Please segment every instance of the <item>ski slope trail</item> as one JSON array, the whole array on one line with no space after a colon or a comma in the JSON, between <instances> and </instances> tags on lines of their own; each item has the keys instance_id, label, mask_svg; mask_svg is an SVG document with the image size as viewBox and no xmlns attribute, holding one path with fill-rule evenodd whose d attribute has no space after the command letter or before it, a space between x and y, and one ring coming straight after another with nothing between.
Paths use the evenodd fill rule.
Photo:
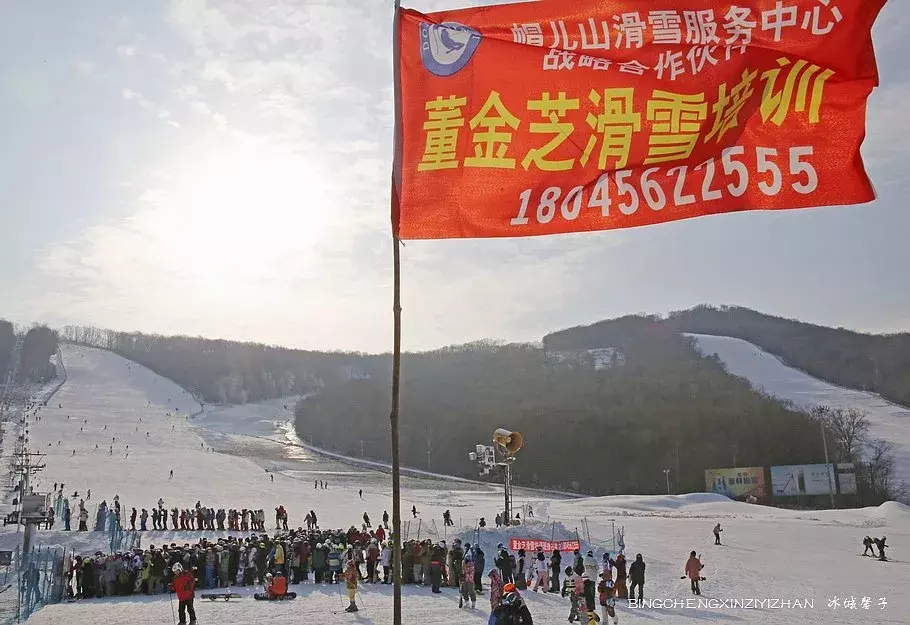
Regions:
<instances>
[{"instance_id":1,"label":"ski slope trail","mask_svg":"<svg viewBox=\"0 0 910 625\"><path fill-rule=\"evenodd\" d=\"M777 357L744 340L728 337L692 334L700 351L707 355L716 354L725 365L731 374L747 379L753 387L769 395L807 409L819 405L860 409L868 414L871 438L887 440L894 445L896 479L910 483L910 410L886 401L880 395L840 387L813 377L804 372L786 365Z\"/></svg>"},{"instance_id":2,"label":"ski slope trail","mask_svg":"<svg viewBox=\"0 0 910 625\"><path fill-rule=\"evenodd\" d=\"M532 503L537 517L519 528L484 530L480 535L490 568L496 544L514 537L537 539L587 537L583 524L586 518L598 561L614 526L624 528L626 554L642 553L647 564L645 597L665 601L663 608L635 609L620 605L620 622L669 623L719 622L770 625L853 623L905 624L910 602L910 508L894 503L861 510L795 512L734 502L713 494L566 499L525 491L520 503ZM192 507L197 500L212 508L255 507L271 512L280 503L288 509L291 525L300 526L308 509L316 510L323 526L345 528L358 523L366 510L375 522L391 507L390 477L385 473L355 466L288 444L279 425L289 418L283 401L223 409L210 407L193 419L200 407L181 388L139 366L107 352L64 345L63 356L70 377L30 429L33 448L46 452L46 470L37 477L36 490L52 490L54 483L65 482L67 495L93 493L87 507L118 495L124 507L152 508L161 497L167 506ZM199 623L224 625L269 622L382 625L392 624L392 588L386 585L360 587L360 613L345 615L342 587L307 584L292 586L298 597L294 602L255 602L250 588L236 589L244 597L227 603L195 600ZM500 507L501 491L491 486L434 478L404 478L402 492L405 538L473 539L476 518L492 518ZM44 607L28 620L35 625L95 625L100 622L165 625L175 623L168 595L83 600ZM455 588L434 596L426 588L404 587L404 623L419 625L478 625L488 622L488 594L478 597L477 610L459 610ZM37 545L61 545L88 555L106 546L103 532L62 532L56 529L37 531ZM567 599L525 591L536 624L564 623L570 609ZM680 579L689 550L699 551L705 565L702 599L718 603L671 604L691 598L686 581ZM143 532L142 544L183 543L239 532ZM891 563L858 557L865 534L889 536ZM758 609L732 608L719 601L750 600L812 600L813 608L766 604ZM848 597L870 597L870 609L844 610L841 602ZM12 526L0 531L0 549L11 549L20 538ZM721 521L727 546L714 546L710 528ZM457 527L442 528L441 514L449 508ZM313 489L314 480L328 480L328 489ZM414 504L421 513L416 520L408 511Z\"/></svg>"}]
</instances>

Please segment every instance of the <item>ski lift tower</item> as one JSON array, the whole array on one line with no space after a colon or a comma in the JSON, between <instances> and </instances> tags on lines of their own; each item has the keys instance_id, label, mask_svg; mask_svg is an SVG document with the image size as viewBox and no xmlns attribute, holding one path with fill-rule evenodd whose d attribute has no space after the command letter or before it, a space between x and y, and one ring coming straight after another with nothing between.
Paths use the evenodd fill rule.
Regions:
<instances>
[{"instance_id":1,"label":"ski lift tower","mask_svg":"<svg viewBox=\"0 0 910 625\"><path fill-rule=\"evenodd\" d=\"M523 444L523 436L518 432L513 432L500 427L493 434L492 446L477 444L474 451L469 453L469 459L479 464L481 476L487 476L497 467L502 470L504 478L504 499L505 503L504 516L505 525L512 525L512 500L511 463L515 460L515 456Z\"/></svg>"},{"instance_id":2,"label":"ski lift tower","mask_svg":"<svg viewBox=\"0 0 910 625\"><path fill-rule=\"evenodd\" d=\"M32 546L36 526L47 519L48 509L48 496L44 494L33 494L29 486L31 476L37 474L47 466L43 462L44 454L31 453L27 449L23 449L18 460L12 467L21 477L19 484L19 523L24 525L23 550L22 549L23 559L27 558Z\"/></svg>"}]
</instances>

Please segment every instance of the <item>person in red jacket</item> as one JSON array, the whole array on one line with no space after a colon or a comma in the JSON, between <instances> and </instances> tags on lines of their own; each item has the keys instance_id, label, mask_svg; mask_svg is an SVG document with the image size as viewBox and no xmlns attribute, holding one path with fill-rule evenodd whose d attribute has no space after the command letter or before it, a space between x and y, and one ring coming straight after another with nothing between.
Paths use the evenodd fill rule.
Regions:
<instances>
[{"instance_id":1,"label":"person in red jacket","mask_svg":"<svg viewBox=\"0 0 910 625\"><path fill-rule=\"evenodd\" d=\"M689 558L686 563L685 568L685 573L691 582L691 592L696 595L701 595L700 590L699 583L701 575L701 571L704 567L697 556L695 551L692 551Z\"/></svg>"},{"instance_id":2,"label":"person in red jacket","mask_svg":"<svg viewBox=\"0 0 910 625\"><path fill-rule=\"evenodd\" d=\"M179 618L178 625L187 625L186 613L189 612L189 625L193 625L197 622L193 604L194 600L195 580L193 576L189 571L185 571L180 563L175 563L172 568L175 577L171 585L172 591L176 592L179 603Z\"/></svg>"}]
</instances>

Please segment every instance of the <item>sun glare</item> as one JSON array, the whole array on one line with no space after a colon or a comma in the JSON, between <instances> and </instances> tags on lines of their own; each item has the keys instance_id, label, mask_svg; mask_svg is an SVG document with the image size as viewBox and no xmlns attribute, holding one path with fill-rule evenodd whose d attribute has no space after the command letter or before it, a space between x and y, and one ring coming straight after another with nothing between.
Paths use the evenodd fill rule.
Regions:
<instances>
[{"instance_id":1,"label":"sun glare","mask_svg":"<svg viewBox=\"0 0 910 625\"><path fill-rule=\"evenodd\" d=\"M204 161L190 164L183 169L169 199L158 215L169 239L166 247L176 255L173 260L185 275L200 283L200 287L217 290L225 284L253 283L282 271L282 265L290 258L302 259L324 232L328 222L325 203L319 200L318 181L314 181L305 159L264 149L252 148L213 154Z\"/></svg>"}]
</instances>

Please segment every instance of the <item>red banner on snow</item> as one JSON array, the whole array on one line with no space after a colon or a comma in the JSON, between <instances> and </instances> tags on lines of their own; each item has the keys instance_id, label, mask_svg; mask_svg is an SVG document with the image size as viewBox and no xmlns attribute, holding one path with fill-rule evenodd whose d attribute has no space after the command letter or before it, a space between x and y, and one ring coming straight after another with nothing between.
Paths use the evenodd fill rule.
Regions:
<instances>
[{"instance_id":1,"label":"red banner on snow","mask_svg":"<svg viewBox=\"0 0 910 625\"><path fill-rule=\"evenodd\" d=\"M522 538L512 538L510 541L510 550L515 551L522 549L529 551L536 551L539 546L546 552L550 553L554 550L565 552L571 552L581 549L580 542L576 540L570 541L546 541Z\"/></svg>"}]
</instances>

